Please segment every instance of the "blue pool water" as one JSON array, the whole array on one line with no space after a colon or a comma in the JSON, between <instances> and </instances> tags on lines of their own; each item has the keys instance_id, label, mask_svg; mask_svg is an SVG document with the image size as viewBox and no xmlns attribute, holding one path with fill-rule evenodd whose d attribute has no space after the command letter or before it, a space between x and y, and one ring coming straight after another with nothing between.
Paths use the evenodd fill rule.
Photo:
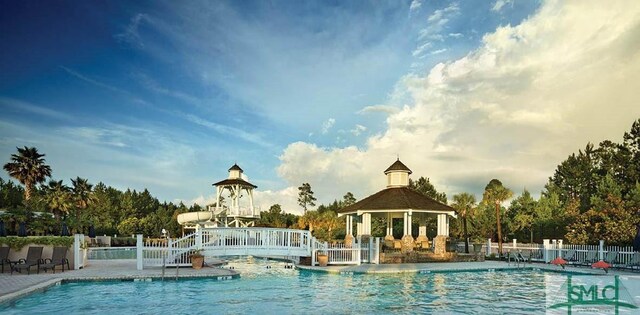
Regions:
<instances>
[{"instance_id":1,"label":"blue pool water","mask_svg":"<svg viewBox=\"0 0 640 315\"><path fill-rule=\"evenodd\" d=\"M367 314L464 313L517 313L540 314L545 313L545 283L567 277L561 274L527 270L514 271L381 275L337 275L287 269L284 263L271 261L249 259L231 261L230 265L241 272L241 278L223 281L200 279L174 281L132 282L89 282L69 283L53 287L45 292L36 293L7 305L0 306L0 314L93 314L234 314L243 313L266 314L342 314L346 313Z\"/></svg>"}]
</instances>

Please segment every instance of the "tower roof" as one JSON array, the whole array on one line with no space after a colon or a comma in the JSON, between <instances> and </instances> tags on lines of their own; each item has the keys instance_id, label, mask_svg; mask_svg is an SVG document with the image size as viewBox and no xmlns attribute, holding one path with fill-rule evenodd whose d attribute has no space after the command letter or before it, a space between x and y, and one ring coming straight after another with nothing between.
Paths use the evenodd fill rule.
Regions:
<instances>
[{"instance_id":1,"label":"tower roof","mask_svg":"<svg viewBox=\"0 0 640 315\"><path fill-rule=\"evenodd\" d=\"M234 164L229 170L229 171L236 170L242 172L244 171L235 163Z\"/></svg>"},{"instance_id":2,"label":"tower roof","mask_svg":"<svg viewBox=\"0 0 640 315\"><path fill-rule=\"evenodd\" d=\"M384 174L387 174L393 172L406 172L409 174L413 173L412 172L409 168L400 161L398 157L397 161L396 161L384 171Z\"/></svg>"}]
</instances>

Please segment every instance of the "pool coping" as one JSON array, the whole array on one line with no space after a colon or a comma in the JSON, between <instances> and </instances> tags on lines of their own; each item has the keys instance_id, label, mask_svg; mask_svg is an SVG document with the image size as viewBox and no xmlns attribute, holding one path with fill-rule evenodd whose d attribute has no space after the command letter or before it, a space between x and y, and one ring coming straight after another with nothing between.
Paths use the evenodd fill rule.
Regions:
<instances>
[{"instance_id":1,"label":"pool coping","mask_svg":"<svg viewBox=\"0 0 640 315\"><path fill-rule=\"evenodd\" d=\"M567 269L558 269L557 266L552 266L545 264L530 264L527 266L510 266L470 267L456 268L455 263L450 263L450 268L432 268L435 267L441 267L442 263L426 263L422 264L416 264L421 266L414 268L399 268L387 267L392 265L400 267L404 264L374 265L367 264L365 265L337 266L320 267L316 266L296 265L297 269L313 272L344 275L367 274L426 274L447 273L470 272L499 272L508 271L527 270L551 272L564 274L585 275L608 275L596 269L579 269L575 268ZM359 266L366 266L366 269ZM377 266L385 266L383 267L375 267Z\"/></svg>"}]
</instances>

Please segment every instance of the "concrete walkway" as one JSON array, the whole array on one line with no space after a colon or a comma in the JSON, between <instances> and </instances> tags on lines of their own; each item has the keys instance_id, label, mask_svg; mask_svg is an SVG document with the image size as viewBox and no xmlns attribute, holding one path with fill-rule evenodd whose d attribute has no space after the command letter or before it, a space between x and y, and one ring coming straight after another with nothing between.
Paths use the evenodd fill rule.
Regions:
<instances>
[{"instance_id":1,"label":"concrete walkway","mask_svg":"<svg viewBox=\"0 0 640 315\"><path fill-rule=\"evenodd\" d=\"M149 279L158 280L162 278L162 268L158 267L149 267L142 270L136 270L136 260L92 260L89 265L80 270L74 270L62 272L58 269L55 274L49 272L45 274L42 270L38 275L34 269L30 275L17 273L15 271L12 276L8 271L0 275L0 304L20 297L38 290L43 290L53 285L66 281L81 281L85 280L98 281L134 279ZM238 271L216 267L207 267L197 270L189 268L167 268L165 271L165 279L172 280L176 278L184 278L205 277L220 280L225 280L239 276Z\"/></svg>"}]
</instances>

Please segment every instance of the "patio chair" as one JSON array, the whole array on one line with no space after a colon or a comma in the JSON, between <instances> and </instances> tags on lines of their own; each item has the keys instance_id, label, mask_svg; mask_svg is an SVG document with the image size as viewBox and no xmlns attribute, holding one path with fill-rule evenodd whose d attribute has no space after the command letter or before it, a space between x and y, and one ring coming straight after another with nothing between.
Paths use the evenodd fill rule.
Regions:
<instances>
[{"instance_id":1,"label":"patio chair","mask_svg":"<svg viewBox=\"0 0 640 315\"><path fill-rule=\"evenodd\" d=\"M10 247L0 247L0 263L2 271L3 274L4 272L4 266L7 265L7 266L11 267L11 262L8 258Z\"/></svg>"},{"instance_id":2,"label":"patio chair","mask_svg":"<svg viewBox=\"0 0 640 315\"><path fill-rule=\"evenodd\" d=\"M577 260L577 264L589 266L590 265L598 260L598 252L596 251L588 251L585 258L581 260Z\"/></svg>"},{"instance_id":3,"label":"patio chair","mask_svg":"<svg viewBox=\"0 0 640 315\"><path fill-rule=\"evenodd\" d=\"M46 272L50 268L55 274L55 267L61 264L62 268L62 272L64 272L64 265L67 264L67 270L70 270L69 262L66 257L68 248L66 247L54 247L51 259L47 258L38 266L38 274L41 268Z\"/></svg>"},{"instance_id":4,"label":"patio chair","mask_svg":"<svg viewBox=\"0 0 640 315\"><path fill-rule=\"evenodd\" d=\"M572 249L568 250L562 254L562 258L569 264L576 262L576 251Z\"/></svg>"},{"instance_id":5,"label":"patio chair","mask_svg":"<svg viewBox=\"0 0 640 315\"><path fill-rule=\"evenodd\" d=\"M28 274L30 274L30 268L33 266L38 266L43 261L41 259L43 247L29 247L26 259L21 259L15 262L11 268L11 272L16 271L20 273L22 269L27 269Z\"/></svg>"},{"instance_id":6,"label":"patio chair","mask_svg":"<svg viewBox=\"0 0 640 315\"><path fill-rule=\"evenodd\" d=\"M618 252L616 251L608 251L603 260L611 265L611 267L615 267L616 259L618 255Z\"/></svg>"},{"instance_id":7,"label":"patio chair","mask_svg":"<svg viewBox=\"0 0 640 315\"><path fill-rule=\"evenodd\" d=\"M640 270L640 252L635 252L631 259L627 264L626 267L632 270L632 271L636 269L633 267L638 267L638 270Z\"/></svg>"}]
</instances>

